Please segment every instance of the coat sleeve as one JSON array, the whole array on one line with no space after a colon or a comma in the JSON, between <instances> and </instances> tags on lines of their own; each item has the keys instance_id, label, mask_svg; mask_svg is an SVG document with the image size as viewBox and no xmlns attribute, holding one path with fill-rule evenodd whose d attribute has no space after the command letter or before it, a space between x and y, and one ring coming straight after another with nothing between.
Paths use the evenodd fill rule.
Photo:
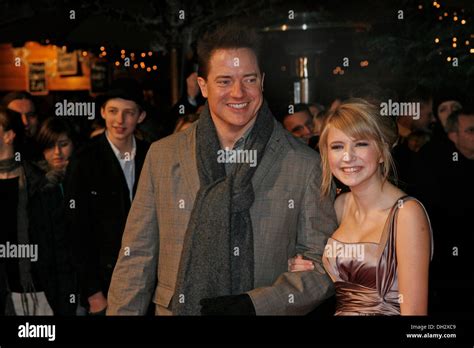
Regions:
<instances>
[{"instance_id":1,"label":"coat sleeve","mask_svg":"<svg viewBox=\"0 0 474 348\"><path fill-rule=\"evenodd\" d=\"M328 239L337 227L337 220L333 205L335 192L332 192L330 196L323 197L320 192L321 176L320 161L315 161L307 180L306 187L301 204L301 210L298 217L296 249L298 253L311 260L315 263L314 271L294 272L286 272L280 275L273 285L268 287L257 288L248 292L253 302L257 315L305 315L334 293L334 288L331 280L324 270L322 263L322 257L325 245Z\"/></svg>"},{"instance_id":2,"label":"coat sleeve","mask_svg":"<svg viewBox=\"0 0 474 348\"><path fill-rule=\"evenodd\" d=\"M155 202L155 188L152 171L153 163L158 163L153 154L153 145L146 157L141 173L136 194L131 207L123 236L121 250L113 274L108 296L108 302L107 315L145 315L149 305L155 288L159 246L159 233Z\"/></svg>"},{"instance_id":3,"label":"coat sleeve","mask_svg":"<svg viewBox=\"0 0 474 348\"><path fill-rule=\"evenodd\" d=\"M89 158L77 157L71 161L65 181L65 205L66 229L72 242L72 259L77 272L79 289L81 296L81 302L86 306L88 297L102 290L102 283L100 275L98 239L94 232L94 213L91 209L91 204L90 200L91 192L91 185L90 170L87 164Z\"/></svg>"}]
</instances>

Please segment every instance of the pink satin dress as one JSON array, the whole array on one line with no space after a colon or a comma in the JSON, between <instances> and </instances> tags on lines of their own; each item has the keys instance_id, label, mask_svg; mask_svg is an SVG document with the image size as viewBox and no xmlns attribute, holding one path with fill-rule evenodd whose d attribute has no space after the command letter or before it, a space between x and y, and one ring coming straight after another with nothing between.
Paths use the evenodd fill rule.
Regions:
<instances>
[{"instance_id":1,"label":"pink satin dress","mask_svg":"<svg viewBox=\"0 0 474 348\"><path fill-rule=\"evenodd\" d=\"M404 196L392 207L388 217L379 243L366 242L354 243L345 243L329 237L323 257L323 265L334 283L336 292L336 315L400 315L400 303L403 297L399 298L396 247L396 217L402 203L408 200L417 200L409 196ZM433 251L432 233L430 225L431 241L431 256ZM417 201L423 208L421 203Z\"/></svg>"}]
</instances>

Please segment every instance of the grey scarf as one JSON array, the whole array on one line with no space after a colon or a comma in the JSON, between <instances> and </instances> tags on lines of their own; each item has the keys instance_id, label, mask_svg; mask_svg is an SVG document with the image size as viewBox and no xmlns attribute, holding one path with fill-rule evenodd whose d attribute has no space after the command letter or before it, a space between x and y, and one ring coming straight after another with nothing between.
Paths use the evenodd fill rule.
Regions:
<instances>
[{"instance_id":1,"label":"grey scarf","mask_svg":"<svg viewBox=\"0 0 474 348\"><path fill-rule=\"evenodd\" d=\"M255 123L245 146L245 150L255 150L257 155L257 166L252 167L247 163L237 163L231 172L226 176L224 164L217 161L218 150L221 148L215 127L207 105L200 117L196 132L196 156L200 185L185 236L176 286L171 309L174 315L200 315L200 299L243 293L254 288L254 252L252 223L249 209L254 201L254 193L251 180L261 160L273 130L274 119L265 101L258 113Z\"/></svg>"}]
</instances>

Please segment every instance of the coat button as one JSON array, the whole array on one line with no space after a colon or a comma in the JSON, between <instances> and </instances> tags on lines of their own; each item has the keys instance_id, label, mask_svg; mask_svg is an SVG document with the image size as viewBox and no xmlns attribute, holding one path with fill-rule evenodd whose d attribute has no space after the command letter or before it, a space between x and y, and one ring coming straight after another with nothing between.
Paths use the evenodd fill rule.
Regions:
<instances>
[{"instance_id":1,"label":"coat button","mask_svg":"<svg viewBox=\"0 0 474 348\"><path fill-rule=\"evenodd\" d=\"M107 264L106 267L111 269L113 266L111 264Z\"/></svg>"}]
</instances>

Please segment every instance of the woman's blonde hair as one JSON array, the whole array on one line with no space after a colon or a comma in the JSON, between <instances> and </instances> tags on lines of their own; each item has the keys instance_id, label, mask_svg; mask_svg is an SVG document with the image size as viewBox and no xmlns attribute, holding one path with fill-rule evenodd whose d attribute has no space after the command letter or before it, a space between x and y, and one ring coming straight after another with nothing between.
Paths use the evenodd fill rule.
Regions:
<instances>
[{"instance_id":1,"label":"woman's blonde hair","mask_svg":"<svg viewBox=\"0 0 474 348\"><path fill-rule=\"evenodd\" d=\"M329 112L324 122L319 141L319 146L323 169L321 190L324 195L328 195L333 181L328 159L328 133L331 128L339 129L349 137L355 139L366 139L375 141L377 147L383 161L381 164L381 171L384 183L388 179L391 172L393 172L393 180L396 181L395 167L391 153L392 146L397 141L397 134L395 122L389 116L381 116L378 108L364 100L355 98L345 101L333 110Z\"/></svg>"}]
</instances>

